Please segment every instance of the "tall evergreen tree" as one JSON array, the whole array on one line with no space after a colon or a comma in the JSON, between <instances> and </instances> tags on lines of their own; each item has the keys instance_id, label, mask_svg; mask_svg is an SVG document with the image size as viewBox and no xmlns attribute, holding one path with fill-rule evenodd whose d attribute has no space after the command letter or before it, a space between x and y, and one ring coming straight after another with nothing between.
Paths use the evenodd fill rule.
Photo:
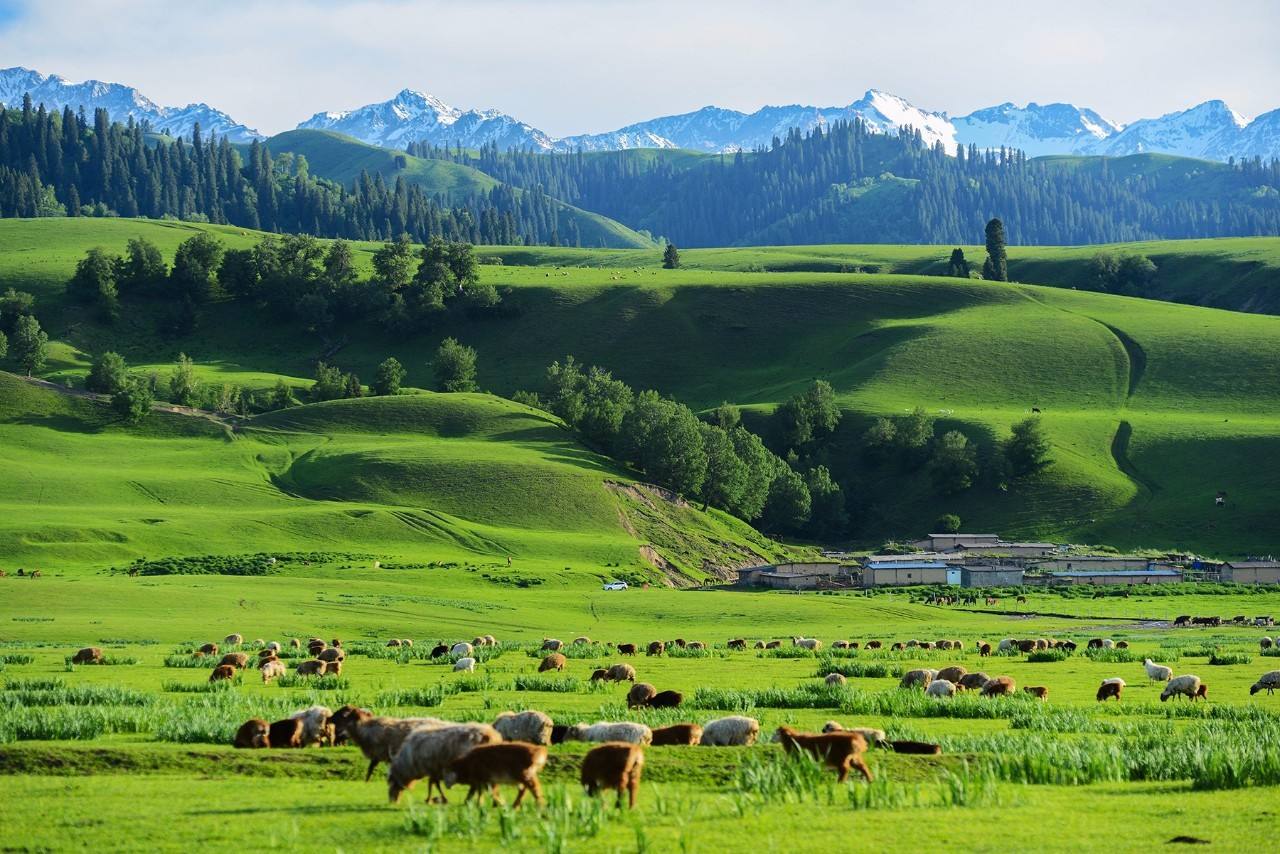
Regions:
<instances>
[{"instance_id":1,"label":"tall evergreen tree","mask_svg":"<svg viewBox=\"0 0 1280 854\"><path fill-rule=\"evenodd\" d=\"M1007 259L1004 223L998 218L992 218L985 227L985 238L987 255L983 268L983 279L995 281L1008 281Z\"/></svg>"}]
</instances>

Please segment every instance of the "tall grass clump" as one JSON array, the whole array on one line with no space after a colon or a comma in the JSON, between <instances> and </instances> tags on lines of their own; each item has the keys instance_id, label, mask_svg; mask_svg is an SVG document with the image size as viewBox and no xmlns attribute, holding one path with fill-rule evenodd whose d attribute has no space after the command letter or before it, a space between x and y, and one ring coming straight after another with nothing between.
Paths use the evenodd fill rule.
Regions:
<instances>
[{"instance_id":1,"label":"tall grass clump","mask_svg":"<svg viewBox=\"0 0 1280 854\"><path fill-rule=\"evenodd\" d=\"M1027 656L1028 663L1053 663L1067 661L1068 655L1065 650L1057 649L1036 650Z\"/></svg>"},{"instance_id":2,"label":"tall grass clump","mask_svg":"<svg viewBox=\"0 0 1280 854\"><path fill-rule=\"evenodd\" d=\"M726 657L727 652L723 650L718 650L710 648L695 649L687 647L669 646L665 653L667 657L681 659L701 659Z\"/></svg>"},{"instance_id":3,"label":"tall grass clump","mask_svg":"<svg viewBox=\"0 0 1280 854\"><path fill-rule=\"evenodd\" d=\"M900 678L904 672L904 668L899 665L892 665L886 662L838 661L825 656L820 662L814 675L818 677L824 677L832 673L837 673L850 678Z\"/></svg>"},{"instance_id":4,"label":"tall grass clump","mask_svg":"<svg viewBox=\"0 0 1280 854\"><path fill-rule=\"evenodd\" d=\"M0 741L31 740L89 740L116 733L144 733L152 730L158 719L155 707L123 706L82 706L18 707L0 710Z\"/></svg>"},{"instance_id":5,"label":"tall grass clump","mask_svg":"<svg viewBox=\"0 0 1280 854\"><path fill-rule=\"evenodd\" d=\"M1109 649L1101 648L1086 649L1082 652L1084 656L1095 662L1104 663L1132 663L1141 661L1141 658L1129 649L1125 648L1113 648Z\"/></svg>"},{"instance_id":6,"label":"tall grass clump","mask_svg":"<svg viewBox=\"0 0 1280 854\"><path fill-rule=\"evenodd\" d=\"M1216 652L1208 658L1208 664L1212 666L1246 665L1252 663L1252 658L1250 655L1241 653L1220 653Z\"/></svg>"},{"instance_id":7,"label":"tall grass clump","mask_svg":"<svg viewBox=\"0 0 1280 854\"><path fill-rule=\"evenodd\" d=\"M378 705L407 707L411 706L432 707L439 706L446 697L458 693L457 687L452 683L441 683L424 688L406 689L391 689L380 692L376 698Z\"/></svg>"},{"instance_id":8,"label":"tall grass clump","mask_svg":"<svg viewBox=\"0 0 1280 854\"><path fill-rule=\"evenodd\" d=\"M583 690L584 682L578 678L573 676L554 677L541 675L521 674L514 677L513 688L517 691L536 691L566 693L571 693Z\"/></svg>"},{"instance_id":9,"label":"tall grass clump","mask_svg":"<svg viewBox=\"0 0 1280 854\"><path fill-rule=\"evenodd\" d=\"M314 676L302 676L295 673L291 673L278 677L274 683L281 688L301 688L324 692L350 689L350 681L346 677L322 675Z\"/></svg>"},{"instance_id":10,"label":"tall grass clump","mask_svg":"<svg viewBox=\"0 0 1280 854\"><path fill-rule=\"evenodd\" d=\"M212 669L216 666L218 658L210 656L195 656L188 654L173 654L165 657L162 664L168 668Z\"/></svg>"},{"instance_id":11,"label":"tall grass clump","mask_svg":"<svg viewBox=\"0 0 1280 854\"><path fill-rule=\"evenodd\" d=\"M256 717L271 720L283 719L301 708L316 704L337 705L340 701L315 694L282 696L248 696L228 690L193 695L182 703L167 707L153 729L156 740L179 743L196 743L229 744L234 738L235 732L245 720Z\"/></svg>"},{"instance_id":12,"label":"tall grass clump","mask_svg":"<svg viewBox=\"0 0 1280 854\"><path fill-rule=\"evenodd\" d=\"M15 653L0 654L0 665L29 665L35 661L35 657L29 654Z\"/></svg>"},{"instance_id":13,"label":"tall grass clump","mask_svg":"<svg viewBox=\"0 0 1280 854\"><path fill-rule=\"evenodd\" d=\"M204 682L187 683L171 680L167 680L162 683L162 690L169 693L212 693L233 691L240 679L235 680L221 680L214 682L202 681Z\"/></svg>"},{"instance_id":14,"label":"tall grass clump","mask_svg":"<svg viewBox=\"0 0 1280 854\"><path fill-rule=\"evenodd\" d=\"M813 650L800 646L782 646L771 649L766 649L757 651L757 658L786 659L815 658L819 653Z\"/></svg>"},{"instance_id":15,"label":"tall grass clump","mask_svg":"<svg viewBox=\"0 0 1280 854\"><path fill-rule=\"evenodd\" d=\"M56 680L34 683L49 687L28 688L15 686L23 683L9 683L0 694L0 708L13 707L144 706L153 704L154 697L144 692L110 685L94 685L68 686Z\"/></svg>"},{"instance_id":16,"label":"tall grass clump","mask_svg":"<svg viewBox=\"0 0 1280 854\"><path fill-rule=\"evenodd\" d=\"M845 686L818 684L806 684L791 688L770 688L750 690L699 687L687 704L692 708L742 711L754 708L840 708L853 690Z\"/></svg>"}]
</instances>

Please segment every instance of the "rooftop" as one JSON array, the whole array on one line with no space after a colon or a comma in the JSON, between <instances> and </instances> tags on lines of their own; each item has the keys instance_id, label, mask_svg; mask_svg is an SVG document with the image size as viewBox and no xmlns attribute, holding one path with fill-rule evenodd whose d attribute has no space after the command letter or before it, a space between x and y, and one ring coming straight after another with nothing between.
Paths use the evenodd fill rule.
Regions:
<instances>
[{"instance_id":1,"label":"rooftop","mask_svg":"<svg viewBox=\"0 0 1280 854\"><path fill-rule=\"evenodd\" d=\"M1129 576L1174 576L1181 577L1182 571L1170 569L1145 569L1143 570L1119 570L1103 573L1087 571L1062 571L1048 573L1053 577L1063 578L1082 577L1096 577L1100 575Z\"/></svg>"}]
</instances>

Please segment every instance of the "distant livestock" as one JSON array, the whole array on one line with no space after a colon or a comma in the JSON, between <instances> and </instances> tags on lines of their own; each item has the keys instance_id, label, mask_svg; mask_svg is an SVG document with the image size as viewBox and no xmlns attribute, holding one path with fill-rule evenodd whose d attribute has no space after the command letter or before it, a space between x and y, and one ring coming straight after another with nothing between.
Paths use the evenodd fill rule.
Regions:
<instances>
[{"instance_id":1,"label":"distant livestock","mask_svg":"<svg viewBox=\"0 0 1280 854\"><path fill-rule=\"evenodd\" d=\"M1120 702L1123 690L1127 686L1123 678L1115 677L1104 680L1100 685L1096 695L1097 702L1103 702L1113 697Z\"/></svg>"},{"instance_id":2,"label":"distant livestock","mask_svg":"<svg viewBox=\"0 0 1280 854\"><path fill-rule=\"evenodd\" d=\"M85 664L101 664L105 658L102 649L97 647L87 647L79 650L72 656L71 661L72 665Z\"/></svg>"}]
</instances>

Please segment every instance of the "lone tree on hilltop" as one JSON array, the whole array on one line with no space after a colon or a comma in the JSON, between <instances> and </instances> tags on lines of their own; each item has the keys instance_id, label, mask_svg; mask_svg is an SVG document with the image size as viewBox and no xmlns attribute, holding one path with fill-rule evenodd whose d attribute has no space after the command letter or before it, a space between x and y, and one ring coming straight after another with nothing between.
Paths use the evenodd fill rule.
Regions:
<instances>
[{"instance_id":1,"label":"lone tree on hilltop","mask_svg":"<svg viewBox=\"0 0 1280 854\"><path fill-rule=\"evenodd\" d=\"M388 357L377 368L372 390L374 394L380 396L395 395L399 393L402 383L407 373L399 361L392 357Z\"/></svg>"},{"instance_id":2,"label":"lone tree on hilltop","mask_svg":"<svg viewBox=\"0 0 1280 854\"><path fill-rule=\"evenodd\" d=\"M995 281L1008 281L1007 260L1005 232L1002 221L998 218L993 218L987 224L985 230L987 257L983 267L983 279Z\"/></svg>"},{"instance_id":3,"label":"lone tree on hilltop","mask_svg":"<svg viewBox=\"0 0 1280 854\"><path fill-rule=\"evenodd\" d=\"M36 318L31 315L24 315L17 320L12 341L12 356L25 371L28 377L44 367L47 356L48 335L42 330Z\"/></svg>"},{"instance_id":4,"label":"lone tree on hilltop","mask_svg":"<svg viewBox=\"0 0 1280 854\"><path fill-rule=\"evenodd\" d=\"M666 269L677 269L680 265L680 259L678 250L674 244L668 243L664 251L663 258L663 267Z\"/></svg>"},{"instance_id":5,"label":"lone tree on hilltop","mask_svg":"<svg viewBox=\"0 0 1280 854\"><path fill-rule=\"evenodd\" d=\"M959 248L954 248L951 253L948 265L948 275L952 277L969 278L970 266L964 255L963 249Z\"/></svg>"},{"instance_id":6,"label":"lone tree on hilltop","mask_svg":"<svg viewBox=\"0 0 1280 854\"><path fill-rule=\"evenodd\" d=\"M1013 425L1011 437L1005 442L1004 453L1014 477L1030 475L1049 465L1051 461L1051 445L1044 433L1039 417L1032 416Z\"/></svg>"},{"instance_id":7,"label":"lone tree on hilltop","mask_svg":"<svg viewBox=\"0 0 1280 854\"><path fill-rule=\"evenodd\" d=\"M476 377L476 351L472 348L461 344L453 338L446 338L437 350L433 365L438 390L444 392L473 392L477 390Z\"/></svg>"}]
</instances>

